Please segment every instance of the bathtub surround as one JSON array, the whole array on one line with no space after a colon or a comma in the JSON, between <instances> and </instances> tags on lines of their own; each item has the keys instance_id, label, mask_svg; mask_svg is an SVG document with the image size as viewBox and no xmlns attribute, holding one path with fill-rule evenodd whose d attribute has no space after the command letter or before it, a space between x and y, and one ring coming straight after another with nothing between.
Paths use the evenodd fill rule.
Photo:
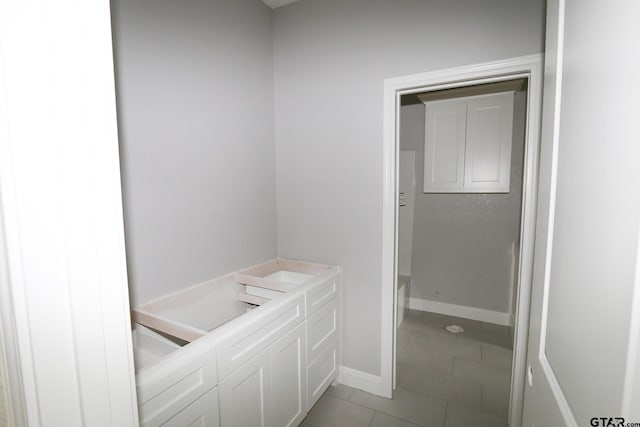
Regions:
<instances>
[{"instance_id":1,"label":"bathtub surround","mask_svg":"<svg viewBox=\"0 0 640 427\"><path fill-rule=\"evenodd\" d=\"M442 194L423 193L425 108L423 103L401 106L400 123L400 150L416 150L416 194L411 277L411 308L463 317L505 325L512 324L512 316L515 312L515 282L514 269L518 265L516 259L520 236L520 222L523 157L526 111L526 92L518 91L514 98L513 143L512 147L510 192L506 194Z\"/></svg>"},{"instance_id":2,"label":"bathtub surround","mask_svg":"<svg viewBox=\"0 0 640 427\"><path fill-rule=\"evenodd\" d=\"M115 1L111 3L116 66L116 77L128 265L132 307L156 297L242 268L277 256L273 120L273 77L271 8L256 0L190 0L178 2L166 0Z\"/></svg>"}]
</instances>

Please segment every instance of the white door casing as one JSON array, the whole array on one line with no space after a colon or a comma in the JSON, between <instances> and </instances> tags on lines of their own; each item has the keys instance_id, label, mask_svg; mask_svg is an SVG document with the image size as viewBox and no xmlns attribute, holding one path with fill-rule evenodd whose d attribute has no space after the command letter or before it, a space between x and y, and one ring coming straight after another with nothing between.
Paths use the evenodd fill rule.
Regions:
<instances>
[{"instance_id":1,"label":"white door casing","mask_svg":"<svg viewBox=\"0 0 640 427\"><path fill-rule=\"evenodd\" d=\"M640 190L640 169L636 166L640 153L636 123L640 113L638 85L626 86L640 74L640 56L635 54L640 33L636 18L640 15L640 4L634 1L599 2L595 1L556 0L548 2L540 186L528 357L532 382L526 389L523 426L625 425L616 417L625 417L627 422L640 422L638 367L638 342L640 326Z\"/></svg>"},{"instance_id":2,"label":"white door casing","mask_svg":"<svg viewBox=\"0 0 640 427\"><path fill-rule=\"evenodd\" d=\"M381 395L391 398L395 372L395 328L397 305L395 300L397 291L398 206L396 196L398 192L399 123L400 97L407 94L523 78L528 80L527 117L523 187L520 265L517 304L512 389L509 419L512 425L518 425L521 419L524 389L526 349L529 315L531 278L532 274L538 174L539 132L542 79L542 54L515 58L387 79L384 82L384 101L383 170L384 174L383 199L382 307L381 344Z\"/></svg>"}]
</instances>

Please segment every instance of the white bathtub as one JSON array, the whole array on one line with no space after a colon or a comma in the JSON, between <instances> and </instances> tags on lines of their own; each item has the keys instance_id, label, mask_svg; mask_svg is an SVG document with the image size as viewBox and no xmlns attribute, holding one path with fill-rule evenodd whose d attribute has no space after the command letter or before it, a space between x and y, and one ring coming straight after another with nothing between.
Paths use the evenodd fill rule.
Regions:
<instances>
[{"instance_id":1,"label":"white bathtub","mask_svg":"<svg viewBox=\"0 0 640 427\"><path fill-rule=\"evenodd\" d=\"M409 307L409 297L410 277L405 275L398 275L398 281L397 304L398 304L397 311L397 328L401 325L404 320L407 311Z\"/></svg>"}]
</instances>

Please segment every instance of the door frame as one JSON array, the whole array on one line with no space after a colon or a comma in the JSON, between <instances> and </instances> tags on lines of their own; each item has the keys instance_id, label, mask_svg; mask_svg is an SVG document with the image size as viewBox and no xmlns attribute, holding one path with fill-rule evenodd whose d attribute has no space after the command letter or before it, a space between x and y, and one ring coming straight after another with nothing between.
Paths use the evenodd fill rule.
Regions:
<instances>
[{"instance_id":1,"label":"door frame","mask_svg":"<svg viewBox=\"0 0 640 427\"><path fill-rule=\"evenodd\" d=\"M395 375L397 306L396 302L397 284L398 210L396 196L398 189L399 128L400 96L408 94L522 78L527 78L528 84L521 221L517 305L515 319L515 336L509 418L511 425L518 425L512 421L521 419L523 408L529 315L531 298L539 161L543 66L543 54L537 54L391 78L384 80L383 145L383 215L381 325L381 390L384 397L392 398Z\"/></svg>"},{"instance_id":2,"label":"door frame","mask_svg":"<svg viewBox=\"0 0 640 427\"><path fill-rule=\"evenodd\" d=\"M117 129L111 24L109 2L74 0L36 0L32 1L6 0L0 3L0 229L0 308L2 312L2 329L10 373L11 413L13 425L97 425L138 426L138 418L125 252Z\"/></svg>"}]
</instances>

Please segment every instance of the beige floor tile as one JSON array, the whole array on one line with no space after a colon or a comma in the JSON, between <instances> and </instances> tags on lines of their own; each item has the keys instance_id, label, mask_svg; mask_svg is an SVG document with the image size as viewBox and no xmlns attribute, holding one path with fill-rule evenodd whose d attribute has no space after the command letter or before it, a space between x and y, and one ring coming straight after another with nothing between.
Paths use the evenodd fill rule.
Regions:
<instances>
[{"instance_id":1,"label":"beige floor tile","mask_svg":"<svg viewBox=\"0 0 640 427\"><path fill-rule=\"evenodd\" d=\"M501 386L483 385L482 388L482 411L501 417L507 417L509 410L509 401L510 395L509 390Z\"/></svg>"},{"instance_id":2,"label":"beige floor tile","mask_svg":"<svg viewBox=\"0 0 640 427\"><path fill-rule=\"evenodd\" d=\"M488 364L492 365L506 368L511 369L513 355L513 351L504 347L496 346L489 344L481 344L482 352L482 362Z\"/></svg>"},{"instance_id":3,"label":"beige floor tile","mask_svg":"<svg viewBox=\"0 0 640 427\"><path fill-rule=\"evenodd\" d=\"M463 336L459 336L456 341L454 345L454 356L470 360L474 360L479 361L482 359L482 353L481 348L482 344L474 340L469 339Z\"/></svg>"},{"instance_id":4,"label":"beige floor tile","mask_svg":"<svg viewBox=\"0 0 640 427\"><path fill-rule=\"evenodd\" d=\"M396 339L397 343L397 345L404 345L409 343L410 335L411 337L411 332L409 328L403 325L402 327L398 328Z\"/></svg>"},{"instance_id":5,"label":"beige floor tile","mask_svg":"<svg viewBox=\"0 0 640 427\"><path fill-rule=\"evenodd\" d=\"M398 366L398 371L397 382L398 386L407 390L427 395L434 398L446 400L450 402L478 409L482 409L482 388L480 383L430 370L416 370L408 372L403 371L402 366Z\"/></svg>"},{"instance_id":6,"label":"beige floor tile","mask_svg":"<svg viewBox=\"0 0 640 427\"><path fill-rule=\"evenodd\" d=\"M428 368L445 373L451 373L454 354L452 349L453 343L442 340L430 339L419 336L411 336L410 342L406 345L398 345L397 350L397 359L402 361L415 368Z\"/></svg>"},{"instance_id":7,"label":"beige floor tile","mask_svg":"<svg viewBox=\"0 0 640 427\"><path fill-rule=\"evenodd\" d=\"M464 378L471 381L479 382L484 385L491 385L497 387L501 387L508 390L510 386L510 369L486 364L481 362L468 360L460 358L455 358L453 365L453 376Z\"/></svg>"},{"instance_id":8,"label":"beige floor tile","mask_svg":"<svg viewBox=\"0 0 640 427\"><path fill-rule=\"evenodd\" d=\"M338 384L334 386L333 385L329 387L325 393L326 394L343 399L344 400L348 400L351 394L354 389L350 387L346 386L342 384Z\"/></svg>"},{"instance_id":9,"label":"beige floor tile","mask_svg":"<svg viewBox=\"0 0 640 427\"><path fill-rule=\"evenodd\" d=\"M361 426L388 427L443 426L456 427L505 427L510 384L511 348L508 328L455 317L410 310L398 332L397 341L397 388L392 401L341 385L330 387L303 422L302 427L357 427ZM444 331L444 326L455 322L466 328L463 335L454 335Z\"/></svg>"},{"instance_id":10,"label":"beige floor tile","mask_svg":"<svg viewBox=\"0 0 640 427\"><path fill-rule=\"evenodd\" d=\"M376 412L373 420L370 425L370 427L417 427L417 425L403 420L398 418L394 417L378 412Z\"/></svg>"},{"instance_id":11,"label":"beige floor tile","mask_svg":"<svg viewBox=\"0 0 640 427\"><path fill-rule=\"evenodd\" d=\"M374 410L325 394L320 399L312 409L305 419L304 422L310 426L317 427L368 427L372 420L375 414Z\"/></svg>"},{"instance_id":12,"label":"beige floor tile","mask_svg":"<svg viewBox=\"0 0 640 427\"><path fill-rule=\"evenodd\" d=\"M394 399L388 399L380 397L355 389L350 398L351 402L370 408L383 413L424 427L441 426L443 425L446 406L446 401L429 397L421 394L405 390L398 388L394 393Z\"/></svg>"},{"instance_id":13,"label":"beige floor tile","mask_svg":"<svg viewBox=\"0 0 640 427\"><path fill-rule=\"evenodd\" d=\"M506 418L499 417L480 411L453 404L449 404L447 408L445 424L445 427L509 427Z\"/></svg>"}]
</instances>

